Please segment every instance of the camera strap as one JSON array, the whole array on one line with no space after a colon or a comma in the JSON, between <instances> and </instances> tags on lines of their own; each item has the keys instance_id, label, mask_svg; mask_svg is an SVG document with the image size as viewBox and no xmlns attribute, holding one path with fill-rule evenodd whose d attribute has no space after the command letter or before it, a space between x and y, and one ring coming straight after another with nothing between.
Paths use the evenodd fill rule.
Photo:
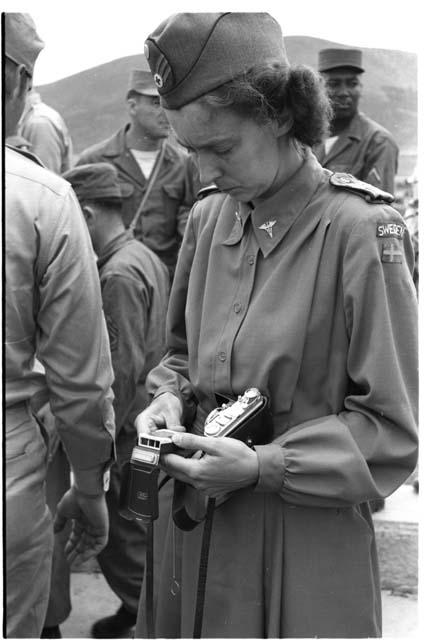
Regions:
<instances>
[{"instance_id":1,"label":"camera strap","mask_svg":"<svg viewBox=\"0 0 426 640\"><path fill-rule=\"evenodd\" d=\"M211 535L215 505L215 498L209 498L207 506L207 511L204 526L201 548L196 603L194 619L193 638L201 638L204 608L206 584Z\"/></svg>"},{"instance_id":2,"label":"camera strap","mask_svg":"<svg viewBox=\"0 0 426 640\"><path fill-rule=\"evenodd\" d=\"M145 562L146 566L145 573L145 606L146 614L147 638L155 638L154 613L153 595L154 587L154 548L153 521L146 523L146 558Z\"/></svg>"}]
</instances>

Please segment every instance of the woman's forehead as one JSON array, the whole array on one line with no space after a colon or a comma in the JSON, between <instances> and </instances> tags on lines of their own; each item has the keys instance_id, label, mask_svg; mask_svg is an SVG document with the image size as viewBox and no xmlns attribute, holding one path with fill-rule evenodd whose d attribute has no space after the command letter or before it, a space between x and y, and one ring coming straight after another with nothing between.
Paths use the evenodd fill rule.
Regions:
<instances>
[{"instance_id":1,"label":"woman's forehead","mask_svg":"<svg viewBox=\"0 0 426 640\"><path fill-rule=\"evenodd\" d=\"M229 109L215 107L196 101L185 106L178 110L166 110L166 114L169 121L179 138L181 142L186 143L192 142L191 146L208 146L235 137L248 121Z\"/></svg>"}]
</instances>

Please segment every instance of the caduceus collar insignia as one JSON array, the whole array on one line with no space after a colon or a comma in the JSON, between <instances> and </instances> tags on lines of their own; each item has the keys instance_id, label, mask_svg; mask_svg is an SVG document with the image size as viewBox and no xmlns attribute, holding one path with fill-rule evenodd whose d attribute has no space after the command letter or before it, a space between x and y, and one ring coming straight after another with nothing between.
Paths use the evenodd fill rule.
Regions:
<instances>
[{"instance_id":1,"label":"caduceus collar insignia","mask_svg":"<svg viewBox=\"0 0 426 640\"><path fill-rule=\"evenodd\" d=\"M276 220L270 220L265 223L259 226L259 229L266 231L270 238L274 237L273 236L273 228L276 223Z\"/></svg>"}]
</instances>

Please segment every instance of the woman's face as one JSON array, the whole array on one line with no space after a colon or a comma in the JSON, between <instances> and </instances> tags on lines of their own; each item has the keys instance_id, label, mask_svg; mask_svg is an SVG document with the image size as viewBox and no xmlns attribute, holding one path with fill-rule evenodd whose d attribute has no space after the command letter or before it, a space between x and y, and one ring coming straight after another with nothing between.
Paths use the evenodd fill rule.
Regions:
<instances>
[{"instance_id":1,"label":"woman's face","mask_svg":"<svg viewBox=\"0 0 426 640\"><path fill-rule=\"evenodd\" d=\"M227 193L236 199L245 202L255 200L264 196L271 190L279 172L282 156L279 148L277 126L271 122L261 126L253 120L245 118L226 108L215 108L198 101L194 101L178 110L166 110L167 117L176 134L179 143L195 155L203 185L215 184L222 192Z\"/></svg>"}]
</instances>

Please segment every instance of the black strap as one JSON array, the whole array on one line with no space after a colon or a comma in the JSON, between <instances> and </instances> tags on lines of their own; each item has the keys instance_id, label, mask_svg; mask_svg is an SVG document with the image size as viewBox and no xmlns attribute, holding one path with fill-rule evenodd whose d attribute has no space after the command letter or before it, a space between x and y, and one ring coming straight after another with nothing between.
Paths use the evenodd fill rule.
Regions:
<instances>
[{"instance_id":1,"label":"black strap","mask_svg":"<svg viewBox=\"0 0 426 640\"><path fill-rule=\"evenodd\" d=\"M153 594L153 561L154 551L153 547L154 543L153 530L153 521L146 524L147 541L146 548L146 570L145 574L146 578L145 590L146 602L146 610L147 638L155 638L154 619Z\"/></svg>"},{"instance_id":2,"label":"black strap","mask_svg":"<svg viewBox=\"0 0 426 640\"><path fill-rule=\"evenodd\" d=\"M194 620L193 638L201 638L205 597L205 593L209 554L211 533L215 506L215 498L209 498L207 506L207 512L204 526L200 558L197 592L197 596Z\"/></svg>"},{"instance_id":3,"label":"black strap","mask_svg":"<svg viewBox=\"0 0 426 640\"><path fill-rule=\"evenodd\" d=\"M185 500L186 484L180 481L175 479L172 506L172 515L175 525L180 529L184 531L191 531L203 521L201 520L194 520L188 513L185 506Z\"/></svg>"}]
</instances>

